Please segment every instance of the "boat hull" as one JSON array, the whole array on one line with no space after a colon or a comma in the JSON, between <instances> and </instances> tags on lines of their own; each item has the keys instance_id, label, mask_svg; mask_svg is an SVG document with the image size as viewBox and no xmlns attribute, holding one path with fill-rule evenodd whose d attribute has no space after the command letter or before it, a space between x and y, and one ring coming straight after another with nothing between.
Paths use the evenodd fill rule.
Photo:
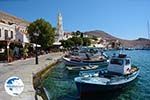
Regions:
<instances>
[{"instance_id":1,"label":"boat hull","mask_svg":"<svg viewBox=\"0 0 150 100\"><path fill-rule=\"evenodd\" d=\"M98 65L92 65L91 67L89 67L88 66L85 68L85 66L76 66L74 67L74 66L68 66L67 69L69 73L76 73L76 74L79 74L80 71L91 71L91 70L95 70L101 67L101 66ZM84 67L84 69L82 69ZM88 67L88 68L87 67ZM87 68L87 69L86 69Z\"/></svg>"},{"instance_id":2,"label":"boat hull","mask_svg":"<svg viewBox=\"0 0 150 100\"><path fill-rule=\"evenodd\" d=\"M121 89L126 86L127 86L127 83L116 85L99 85L95 84L97 85L93 84L95 85L91 84L83 83L76 82L76 85L78 89L79 94L84 94L95 93L102 92L113 91L114 90Z\"/></svg>"}]
</instances>

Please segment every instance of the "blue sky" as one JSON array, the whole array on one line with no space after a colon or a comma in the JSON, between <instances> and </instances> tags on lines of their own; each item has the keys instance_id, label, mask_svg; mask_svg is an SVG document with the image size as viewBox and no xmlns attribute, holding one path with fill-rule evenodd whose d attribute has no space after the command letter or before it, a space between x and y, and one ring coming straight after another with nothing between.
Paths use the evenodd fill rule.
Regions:
<instances>
[{"instance_id":1,"label":"blue sky","mask_svg":"<svg viewBox=\"0 0 150 100\"><path fill-rule=\"evenodd\" d=\"M85 32L83 31L98 30L102 30L107 32L117 37L125 39L135 39L141 37L147 38L148 37L147 26L147 22L150 18L150 0L0 0L0 10L7 12L19 17L23 18L28 21L33 21L37 19L38 18L43 18L48 21L54 26L56 26L57 16L58 12L61 12L63 17L64 29L66 31L74 31L79 30Z\"/></svg>"}]
</instances>

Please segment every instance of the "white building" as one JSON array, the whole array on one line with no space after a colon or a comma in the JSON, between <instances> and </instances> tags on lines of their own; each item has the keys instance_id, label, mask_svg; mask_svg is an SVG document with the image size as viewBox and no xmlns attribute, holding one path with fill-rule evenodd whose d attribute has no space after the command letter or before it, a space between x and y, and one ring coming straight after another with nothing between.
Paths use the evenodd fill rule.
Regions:
<instances>
[{"instance_id":1,"label":"white building","mask_svg":"<svg viewBox=\"0 0 150 100\"><path fill-rule=\"evenodd\" d=\"M8 40L13 41L19 41L25 43L23 42L28 43L29 43L29 39L27 37L27 31L26 29L29 24L30 23L22 19L18 18L14 16L1 11L0 12L0 41L4 41Z\"/></svg>"},{"instance_id":2,"label":"white building","mask_svg":"<svg viewBox=\"0 0 150 100\"><path fill-rule=\"evenodd\" d=\"M15 40L16 38L15 25L14 24L10 25L0 22L0 40Z\"/></svg>"},{"instance_id":3,"label":"white building","mask_svg":"<svg viewBox=\"0 0 150 100\"><path fill-rule=\"evenodd\" d=\"M64 36L63 39L66 40L70 38L72 38L72 33L70 32L64 32Z\"/></svg>"},{"instance_id":4,"label":"white building","mask_svg":"<svg viewBox=\"0 0 150 100\"><path fill-rule=\"evenodd\" d=\"M0 22L0 40L3 41L7 40L14 41L18 41L24 43L29 43L29 38L28 40L27 34L26 27L24 26L13 24L10 25L6 23L2 22Z\"/></svg>"},{"instance_id":5,"label":"white building","mask_svg":"<svg viewBox=\"0 0 150 100\"><path fill-rule=\"evenodd\" d=\"M27 32L26 26L23 26L19 25L21 26L16 26L16 39L17 41L21 41L23 43L29 43L29 38Z\"/></svg>"},{"instance_id":6,"label":"white building","mask_svg":"<svg viewBox=\"0 0 150 100\"><path fill-rule=\"evenodd\" d=\"M17 60L20 56L21 58L20 48L23 48L20 46L25 46L26 43L29 43L28 35L27 33L27 29L26 29L29 24L30 23L24 20L11 15L4 12L1 12L0 10L0 53L1 53L0 57L0 61L9 61L7 62L13 61L13 57L15 57ZM7 56L2 56L5 55Z\"/></svg>"}]
</instances>

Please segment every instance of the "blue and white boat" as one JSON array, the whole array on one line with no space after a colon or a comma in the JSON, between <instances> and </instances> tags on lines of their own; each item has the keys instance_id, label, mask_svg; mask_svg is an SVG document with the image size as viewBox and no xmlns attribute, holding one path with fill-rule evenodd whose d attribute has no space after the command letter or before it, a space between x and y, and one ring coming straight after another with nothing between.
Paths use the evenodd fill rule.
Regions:
<instances>
[{"instance_id":1,"label":"blue and white boat","mask_svg":"<svg viewBox=\"0 0 150 100\"><path fill-rule=\"evenodd\" d=\"M98 92L109 91L122 88L127 85L134 80L135 80L139 73L139 68L134 66L131 66L131 58L126 56L127 55L120 54L117 56L113 56L110 60L108 67L106 68L101 69L92 71L81 71L79 75L79 77L75 77L74 81L75 81L77 88L80 94L87 93L93 93Z\"/></svg>"}]
</instances>

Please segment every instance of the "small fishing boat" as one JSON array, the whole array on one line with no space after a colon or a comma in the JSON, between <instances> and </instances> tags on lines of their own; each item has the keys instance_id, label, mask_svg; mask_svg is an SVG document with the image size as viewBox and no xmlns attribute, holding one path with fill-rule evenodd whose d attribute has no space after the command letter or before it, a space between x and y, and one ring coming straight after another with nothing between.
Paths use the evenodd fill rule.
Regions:
<instances>
[{"instance_id":1,"label":"small fishing boat","mask_svg":"<svg viewBox=\"0 0 150 100\"><path fill-rule=\"evenodd\" d=\"M73 66L77 66L90 65L102 65L102 64L106 65L109 63L107 62L108 56L98 48L84 47L80 47L82 48L75 50L71 50L73 51L63 57L63 61L65 65Z\"/></svg>"},{"instance_id":2,"label":"small fishing boat","mask_svg":"<svg viewBox=\"0 0 150 100\"><path fill-rule=\"evenodd\" d=\"M93 57L86 59L81 58L78 56L75 57L71 56L73 57L63 57L63 61L65 65L73 66L77 66L90 65L107 65L108 64L108 60L105 58L95 58L97 57L93 58L95 57L91 58Z\"/></svg>"},{"instance_id":3,"label":"small fishing boat","mask_svg":"<svg viewBox=\"0 0 150 100\"><path fill-rule=\"evenodd\" d=\"M110 60L108 67L106 68L96 70L88 71L81 71L79 75L79 77L75 77L74 81L75 81L77 88L80 94L85 93L93 93L98 92L109 91L118 89L122 88L126 86L131 82L134 80L135 80L139 73L139 68L135 66L131 66L131 58L126 55L122 54L117 55L119 56L113 56Z\"/></svg>"},{"instance_id":4,"label":"small fishing boat","mask_svg":"<svg viewBox=\"0 0 150 100\"><path fill-rule=\"evenodd\" d=\"M87 66L68 66L66 67L68 71L73 72L85 71L89 70L93 70L99 68L99 66L97 65L89 65Z\"/></svg>"}]
</instances>

